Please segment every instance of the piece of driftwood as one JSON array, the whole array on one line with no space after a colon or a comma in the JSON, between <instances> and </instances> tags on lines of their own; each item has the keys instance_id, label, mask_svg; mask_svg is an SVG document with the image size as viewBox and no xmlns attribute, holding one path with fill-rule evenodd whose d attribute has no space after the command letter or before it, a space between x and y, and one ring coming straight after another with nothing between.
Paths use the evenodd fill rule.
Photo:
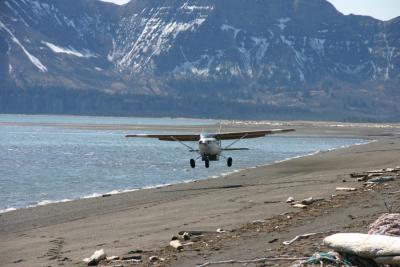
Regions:
<instances>
[{"instance_id":1,"label":"piece of driftwood","mask_svg":"<svg viewBox=\"0 0 400 267\"><path fill-rule=\"evenodd\" d=\"M300 239L306 238L310 236L322 234L328 234L335 233L339 232L335 230L331 230L329 231L324 232L308 233L304 234L295 236L293 239L286 241L283 242L284 245L290 245L296 241Z\"/></svg>"},{"instance_id":2,"label":"piece of driftwood","mask_svg":"<svg viewBox=\"0 0 400 267\"><path fill-rule=\"evenodd\" d=\"M218 232L216 231L209 231L193 230L188 230L186 231L182 231L178 232L178 235L184 235L182 234L187 233L192 236L198 235L211 234L218 234Z\"/></svg>"},{"instance_id":3,"label":"piece of driftwood","mask_svg":"<svg viewBox=\"0 0 400 267\"><path fill-rule=\"evenodd\" d=\"M301 208L303 209L307 207L308 206L300 203L295 203L297 204L293 204L292 207Z\"/></svg>"},{"instance_id":4,"label":"piece of driftwood","mask_svg":"<svg viewBox=\"0 0 400 267\"><path fill-rule=\"evenodd\" d=\"M346 187L336 187L336 191L356 191L357 189L356 188Z\"/></svg>"},{"instance_id":5,"label":"piece of driftwood","mask_svg":"<svg viewBox=\"0 0 400 267\"><path fill-rule=\"evenodd\" d=\"M360 178L368 176L366 175L368 174L364 172L362 173L354 173L356 172L352 173L351 172L350 177L355 178Z\"/></svg>"},{"instance_id":6,"label":"piece of driftwood","mask_svg":"<svg viewBox=\"0 0 400 267\"><path fill-rule=\"evenodd\" d=\"M234 263L241 264L256 263L260 263L268 261L287 261L304 260L308 258L302 257L277 257L269 258L265 257L267 258L262 258L250 260L232 260L234 259L221 261L212 262L208 262L201 264L197 265L197 267L204 267L213 265L232 264L236 264Z\"/></svg>"}]
</instances>

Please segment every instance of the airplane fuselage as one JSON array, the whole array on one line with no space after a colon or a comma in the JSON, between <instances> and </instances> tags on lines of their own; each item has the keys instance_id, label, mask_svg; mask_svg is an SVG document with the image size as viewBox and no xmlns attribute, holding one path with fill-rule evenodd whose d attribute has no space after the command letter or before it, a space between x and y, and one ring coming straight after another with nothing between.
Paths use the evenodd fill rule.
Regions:
<instances>
[{"instance_id":1,"label":"airplane fuselage","mask_svg":"<svg viewBox=\"0 0 400 267\"><path fill-rule=\"evenodd\" d=\"M216 161L218 160L222 150L221 145L221 141L210 135L201 135L199 142L199 152L203 161L207 160L212 161Z\"/></svg>"}]
</instances>

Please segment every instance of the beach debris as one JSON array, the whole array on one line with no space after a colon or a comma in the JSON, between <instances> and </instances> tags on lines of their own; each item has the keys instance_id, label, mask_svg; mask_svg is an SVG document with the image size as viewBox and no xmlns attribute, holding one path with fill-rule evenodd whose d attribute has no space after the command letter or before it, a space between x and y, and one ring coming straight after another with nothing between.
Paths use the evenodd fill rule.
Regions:
<instances>
[{"instance_id":1,"label":"beach debris","mask_svg":"<svg viewBox=\"0 0 400 267\"><path fill-rule=\"evenodd\" d=\"M339 266L349 266L353 265L349 262L342 256L338 253L334 251L329 251L331 252L318 252L314 253L311 257L301 263L304 264L317 264L321 265L324 263L329 264L333 264Z\"/></svg>"},{"instance_id":2,"label":"beach debris","mask_svg":"<svg viewBox=\"0 0 400 267\"><path fill-rule=\"evenodd\" d=\"M223 229L219 228L215 231L218 233L224 233L227 232Z\"/></svg>"},{"instance_id":3,"label":"beach debris","mask_svg":"<svg viewBox=\"0 0 400 267\"><path fill-rule=\"evenodd\" d=\"M82 260L86 263L87 263L88 266L94 266L98 265L98 263L102 260L106 259L106 254L103 248L99 250L95 251L93 255L89 258L86 258Z\"/></svg>"},{"instance_id":4,"label":"beach debris","mask_svg":"<svg viewBox=\"0 0 400 267\"><path fill-rule=\"evenodd\" d=\"M399 236L400 236L400 213L387 213L382 215L376 220L371 224L370 223L368 234L378 235Z\"/></svg>"},{"instance_id":5,"label":"beach debris","mask_svg":"<svg viewBox=\"0 0 400 267\"><path fill-rule=\"evenodd\" d=\"M307 206L312 204L318 201L320 201L324 199L322 198L317 198L309 197L304 199L300 201L294 201L294 198L290 196L286 202L290 204L294 207L299 208L306 208Z\"/></svg>"},{"instance_id":6,"label":"beach debris","mask_svg":"<svg viewBox=\"0 0 400 267\"><path fill-rule=\"evenodd\" d=\"M362 258L358 256L349 254L341 254L337 252L333 251L327 252L318 252L314 253L311 257L306 260L298 261L294 263L291 267L296 267L317 266L325 266L326 263L328 267L329 266L346 266L350 267L351 266L374 267L378 267L374 260Z\"/></svg>"},{"instance_id":7,"label":"beach debris","mask_svg":"<svg viewBox=\"0 0 400 267\"><path fill-rule=\"evenodd\" d=\"M289 198L288 196L288 200L287 198L286 203L291 203L295 202L295 201L294 197L290 196Z\"/></svg>"},{"instance_id":8,"label":"beach debris","mask_svg":"<svg viewBox=\"0 0 400 267\"><path fill-rule=\"evenodd\" d=\"M348 187L336 187L336 191L356 191L357 189L356 188Z\"/></svg>"},{"instance_id":9,"label":"beach debris","mask_svg":"<svg viewBox=\"0 0 400 267\"><path fill-rule=\"evenodd\" d=\"M357 178L357 181L366 181L370 182L374 177L391 176L394 178L395 175L399 176L398 172L400 172L400 169L396 167L394 168L389 168L374 170L358 173L355 172L350 174L350 177L355 178ZM381 182L385 182L387 181L382 181L378 178L376 182L377 183Z\"/></svg>"},{"instance_id":10,"label":"beach debris","mask_svg":"<svg viewBox=\"0 0 400 267\"><path fill-rule=\"evenodd\" d=\"M102 197L110 197L111 195L111 193L105 193L107 194L103 194Z\"/></svg>"},{"instance_id":11,"label":"beach debris","mask_svg":"<svg viewBox=\"0 0 400 267\"><path fill-rule=\"evenodd\" d=\"M110 261L119 260L119 256L110 256L105 258L107 259L105 260Z\"/></svg>"},{"instance_id":12,"label":"beach debris","mask_svg":"<svg viewBox=\"0 0 400 267\"><path fill-rule=\"evenodd\" d=\"M142 256L140 255L125 255L127 256L123 256L122 255L121 260L126 261L132 261L130 260L136 261L140 261L142 260Z\"/></svg>"},{"instance_id":13,"label":"beach debris","mask_svg":"<svg viewBox=\"0 0 400 267\"><path fill-rule=\"evenodd\" d=\"M366 183L384 183L389 181L393 181L394 180L394 176L378 176L380 177L376 177L368 180Z\"/></svg>"},{"instance_id":14,"label":"beach debris","mask_svg":"<svg viewBox=\"0 0 400 267\"><path fill-rule=\"evenodd\" d=\"M153 263L154 262L163 261L166 259L162 258L158 257L158 256L153 255L149 257L149 261Z\"/></svg>"},{"instance_id":15,"label":"beach debris","mask_svg":"<svg viewBox=\"0 0 400 267\"><path fill-rule=\"evenodd\" d=\"M280 203L281 201L276 200L273 200L269 201L265 201L262 203L267 204L271 204Z\"/></svg>"},{"instance_id":16,"label":"beach debris","mask_svg":"<svg viewBox=\"0 0 400 267\"><path fill-rule=\"evenodd\" d=\"M308 197L310 198L303 199L301 202L301 204L306 205L311 205L313 203L317 201L317 200L312 197Z\"/></svg>"},{"instance_id":17,"label":"beach debris","mask_svg":"<svg viewBox=\"0 0 400 267\"><path fill-rule=\"evenodd\" d=\"M183 248L183 247L180 241L178 240L171 240L169 244L169 245L178 250L184 249Z\"/></svg>"},{"instance_id":18,"label":"beach debris","mask_svg":"<svg viewBox=\"0 0 400 267\"><path fill-rule=\"evenodd\" d=\"M255 220L251 223L254 224L261 224L265 223L265 220L261 219L257 219L259 220Z\"/></svg>"},{"instance_id":19,"label":"beach debris","mask_svg":"<svg viewBox=\"0 0 400 267\"><path fill-rule=\"evenodd\" d=\"M181 236L180 234L181 239L186 240L186 241L191 239L191 237L189 233L188 232L184 232Z\"/></svg>"},{"instance_id":20,"label":"beach debris","mask_svg":"<svg viewBox=\"0 0 400 267\"><path fill-rule=\"evenodd\" d=\"M350 173L350 177L353 178L362 178L366 176L368 174L364 173L359 173L353 172L355 173Z\"/></svg>"},{"instance_id":21,"label":"beach debris","mask_svg":"<svg viewBox=\"0 0 400 267\"><path fill-rule=\"evenodd\" d=\"M179 235L183 235L185 232L192 236L198 235L202 235L206 233L215 233L212 231L199 231L193 230L195 231L181 231L177 234Z\"/></svg>"},{"instance_id":22,"label":"beach debris","mask_svg":"<svg viewBox=\"0 0 400 267\"><path fill-rule=\"evenodd\" d=\"M300 203L295 203L297 204L293 204L292 207L301 208L303 209L307 207L308 206Z\"/></svg>"},{"instance_id":23,"label":"beach debris","mask_svg":"<svg viewBox=\"0 0 400 267\"><path fill-rule=\"evenodd\" d=\"M261 258L250 260L232 260L234 259L219 261L212 262L208 262L201 264L197 265L197 267L204 267L214 265L233 264L242 264L257 263L261 263L271 261L285 261L304 260L308 258L302 257L267 257L265 258Z\"/></svg>"},{"instance_id":24,"label":"beach debris","mask_svg":"<svg viewBox=\"0 0 400 267\"><path fill-rule=\"evenodd\" d=\"M302 239L307 238L311 236L325 234L336 233L339 231L329 230L331 231L322 232L308 233L295 236L293 239L287 241L283 241L283 244L286 245L290 245L296 241Z\"/></svg>"},{"instance_id":25,"label":"beach debris","mask_svg":"<svg viewBox=\"0 0 400 267\"><path fill-rule=\"evenodd\" d=\"M400 255L400 237L396 237L383 235L373 235L357 233L338 233L326 237L323 241L324 244L338 252L353 254L361 257L370 258L375 258L379 257L388 256Z\"/></svg>"}]
</instances>

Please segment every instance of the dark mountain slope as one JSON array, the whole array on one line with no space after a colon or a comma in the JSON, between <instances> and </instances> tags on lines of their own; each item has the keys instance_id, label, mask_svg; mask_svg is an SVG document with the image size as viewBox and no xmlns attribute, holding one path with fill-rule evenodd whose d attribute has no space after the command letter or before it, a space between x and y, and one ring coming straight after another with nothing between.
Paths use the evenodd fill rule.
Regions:
<instances>
[{"instance_id":1,"label":"dark mountain slope","mask_svg":"<svg viewBox=\"0 0 400 267\"><path fill-rule=\"evenodd\" d=\"M0 112L69 113L128 115L162 115L304 119L399 120L400 42L400 18L385 22L362 16L344 16L325 0L218 0L191 0L187 1L169 0L133 0L122 7L93 0L7 0L0 3Z\"/></svg>"}]
</instances>

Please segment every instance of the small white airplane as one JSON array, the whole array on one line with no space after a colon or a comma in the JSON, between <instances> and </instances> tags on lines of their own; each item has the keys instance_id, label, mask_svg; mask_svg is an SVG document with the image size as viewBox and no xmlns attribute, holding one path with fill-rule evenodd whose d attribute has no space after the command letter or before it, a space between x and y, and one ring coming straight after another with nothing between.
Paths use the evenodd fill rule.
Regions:
<instances>
[{"instance_id":1,"label":"small white airplane","mask_svg":"<svg viewBox=\"0 0 400 267\"><path fill-rule=\"evenodd\" d=\"M232 158L223 156L222 151L244 150L248 150L248 148L231 148L232 145L243 139L263 137L267 135L296 131L293 129L273 129L271 130L249 131L240 132L218 133L187 134L134 134L126 135L126 137L155 138L156 138L162 141L176 141L188 148L190 152L196 152L200 155L195 159L190 159L190 166L195 169L196 163L195 163L200 157L205 163L205 167L209 168L210 161L218 161L220 157L226 158L228 167L232 167ZM198 141L198 149L195 149L184 143L184 141ZM234 140L232 139L237 139L226 147L222 147L221 140Z\"/></svg>"}]
</instances>

